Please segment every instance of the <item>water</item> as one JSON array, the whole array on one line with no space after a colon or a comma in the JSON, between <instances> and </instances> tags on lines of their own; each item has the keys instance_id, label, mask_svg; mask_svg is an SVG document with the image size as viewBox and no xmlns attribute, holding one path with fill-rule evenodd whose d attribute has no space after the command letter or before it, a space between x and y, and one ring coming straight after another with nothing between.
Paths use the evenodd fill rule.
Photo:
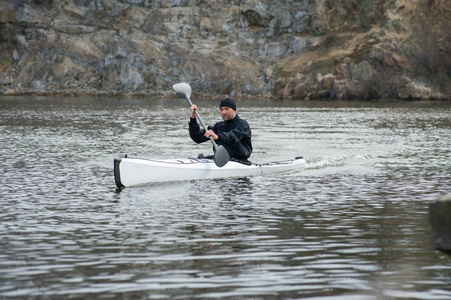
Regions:
<instances>
[{"instance_id":1,"label":"water","mask_svg":"<svg viewBox=\"0 0 451 300\"><path fill-rule=\"evenodd\" d=\"M21 98L0 98L0 173L0 299L186 299L190 298L209 299L451 299L451 257L431 248L429 241L428 202L443 194L450 193L451 103L377 103L238 101L238 114L248 120L253 130L254 162L288 159L302 154L309 164L307 169L296 173L259 177L156 184L119 190L114 187L113 158L125 155L158 158L190 157L211 153L211 144L193 144L187 133L189 108L183 99L137 99ZM196 101L206 124L219 120L217 102Z\"/></svg>"}]
</instances>

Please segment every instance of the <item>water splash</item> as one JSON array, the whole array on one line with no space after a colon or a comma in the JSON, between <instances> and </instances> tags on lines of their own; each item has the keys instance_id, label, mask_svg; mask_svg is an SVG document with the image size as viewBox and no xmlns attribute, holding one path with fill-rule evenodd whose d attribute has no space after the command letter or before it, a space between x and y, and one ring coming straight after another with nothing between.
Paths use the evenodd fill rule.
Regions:
<instances>
[{"instance_id":1,"label":"water splash","mask_svg":"<svg viewBox=\"0 0 451 300\"><path fill-rule=\"evenodd\" d=\"M317 175L323 174L358 174L379 173L379 172L374 164L374 159L370 156L355 155L351 156L329 156L313 158L309 158L307 161L307 166L304 172L313 173Z\"/></svg>"},{"instance_id":2,"label":"water splash","mask_svg":"<svg viewBox=\"0 0 451 300\"><path fill-rule=\"evenodd\" d=\"M165 91L163 91L162 96L161 95L160 100L164 101L168 99L170 95L172 98L175 94L175 93L172 88L171 86L171 88Z\"/></svg>"}]
</instances>

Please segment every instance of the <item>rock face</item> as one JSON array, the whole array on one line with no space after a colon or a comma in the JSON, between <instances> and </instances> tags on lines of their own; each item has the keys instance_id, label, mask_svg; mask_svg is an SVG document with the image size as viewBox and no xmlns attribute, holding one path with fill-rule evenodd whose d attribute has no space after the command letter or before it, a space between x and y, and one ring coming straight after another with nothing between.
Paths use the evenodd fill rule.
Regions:
<instances>
[{"instance_id":1,"label":"rock face","mask_svg":"<svg viewBox=\"0 0 451 300\"><path fill-rule=\"evenodd\" d=\"M449 99L451 94L451 2L447 0L304 0L300 1L242 0L225 1L185 0L15 0L0 0L0 94L62 94L121 95L132 94L157 95L169 90L173 83L184 81L191 83L196 96L222 94L241 97L264 96L293 99L368 99L385 98L408 99Z\"/></svg>"},{"instance_id":2,"label":"rock face","mask_svg":"<svg viewBox=\"0 0 451 300\"><path fill-rule=\"evenodd\" d=\"M316 1L316 14L313 14L312 30L317 30L317 38L311 37L307 51L299 55L294 55L277 65L285 76L277 76L274 94L279 98L337 99L341 100L368 99L396 99L411 100L434 99L451 99L451 32L444 28L451 28L451 1L406 0L388 1L383 0L377 1L325 1ZM301 85L298 78L303 78Z\"/></svg>"}]
</instances>

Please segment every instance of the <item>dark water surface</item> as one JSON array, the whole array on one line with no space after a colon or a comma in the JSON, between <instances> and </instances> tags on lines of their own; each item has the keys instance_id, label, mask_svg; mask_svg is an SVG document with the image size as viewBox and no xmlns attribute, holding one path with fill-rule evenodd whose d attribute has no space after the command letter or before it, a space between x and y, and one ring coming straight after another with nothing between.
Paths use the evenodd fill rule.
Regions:
<instances>
[{"instance_id":1,"label":"dark water surface","mask_svg":"<svg viewBox=\"0 0 451 300\"><path fill-rule=\"evenodd\" d=\"M158 184L116 190L113 177L113 158L127 154L151 158L193 157L200 153L211 154L211 144L193 144L187 133L189 106L181 99L96 99L20 98L0 98L0 206L0 299L189 299L297 299L301 298L342 299L451 299L451 257L431 248L429 242L428 202L445 193L451 193L451 103L372 103L239 101L238 114L248 120L253 130L254 162L264 162L305 156L309 168L300 172L283 175ZM217 102L197 101L205 122L211 124L219 119Z\"/></svg>"}]
</instances>

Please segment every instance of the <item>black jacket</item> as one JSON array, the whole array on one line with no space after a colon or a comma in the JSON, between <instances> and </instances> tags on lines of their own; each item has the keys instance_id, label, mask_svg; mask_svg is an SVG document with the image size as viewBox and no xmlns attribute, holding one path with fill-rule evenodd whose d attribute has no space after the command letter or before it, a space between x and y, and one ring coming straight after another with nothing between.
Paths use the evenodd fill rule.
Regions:
<instances>
[{"instance_id":1,"label":"black jacket","mask_svg":"<svg viewBox=\"0 0 451 300\"><path fill-rule=\"evenodd\" d=\"M208 126L208 130L213 130L218 136L218 140L214 141L219 145L223 145L229 153L230 157L238 159L245 160L249 158L253 149L252 150L251 137L251 130L247 121L242 119L237 115L234 119L229 121L222 121L217 123L213 126ZM206 130L201 130L195 118L190 118L189 129L190 136L195 143L200 143L210 140L204 136Z\"/></svg>"}]
</instances>

